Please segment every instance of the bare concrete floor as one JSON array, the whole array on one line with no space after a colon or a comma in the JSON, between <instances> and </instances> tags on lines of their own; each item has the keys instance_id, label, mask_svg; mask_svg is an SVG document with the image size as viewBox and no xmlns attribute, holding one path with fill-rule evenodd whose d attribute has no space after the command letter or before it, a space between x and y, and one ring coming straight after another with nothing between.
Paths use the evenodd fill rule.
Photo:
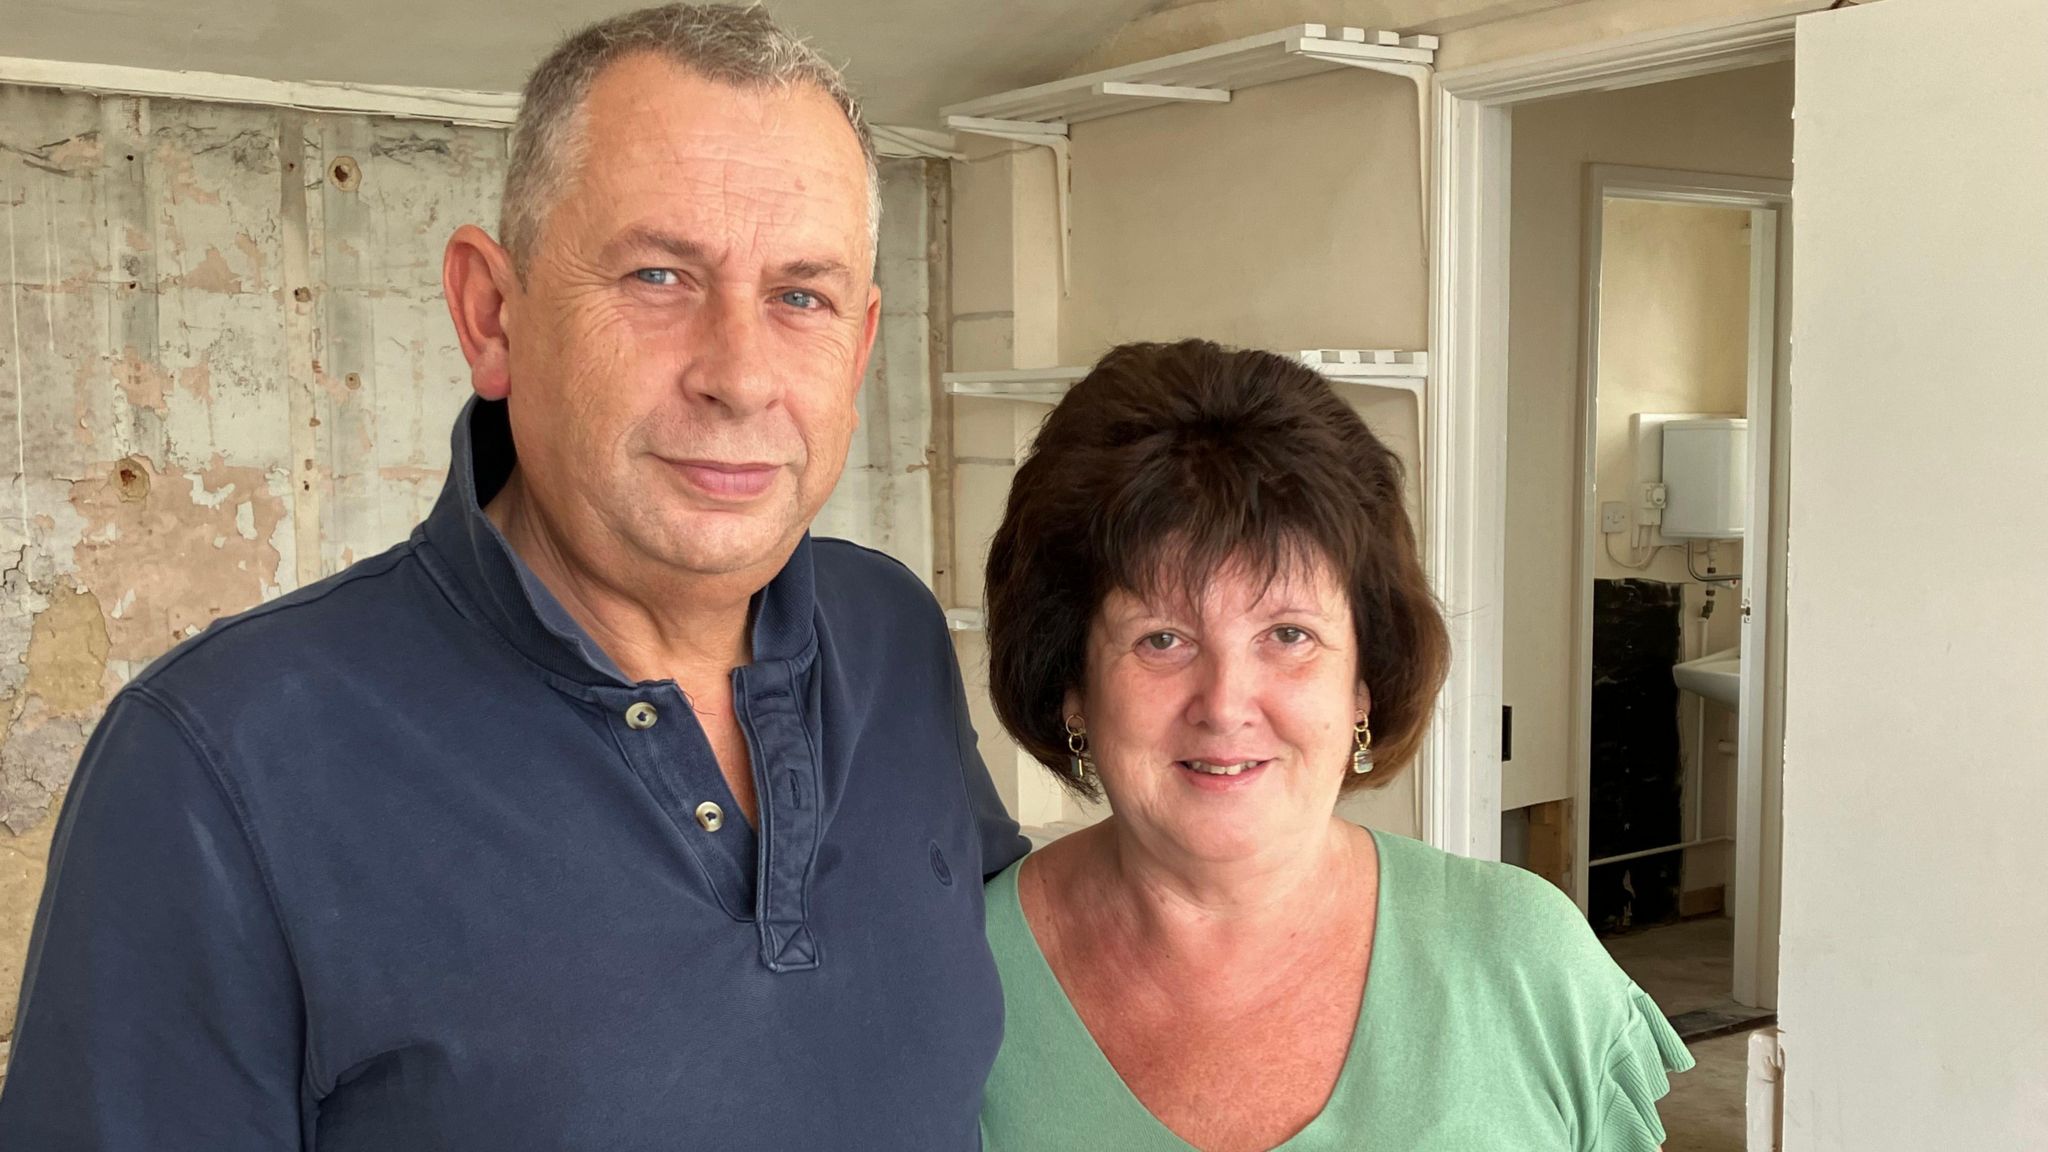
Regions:
<instances>
[{"instance_id":1,"label":"bare concrete floor","mask_svg":"<svg viewBox=\"0 0 2048 1152\"><path fill-rule=\"evenodd\" d=\"M1612 956L1670 1017L1728 1004L1732 983L1732 921L1707 917L1604 940ZM1745 1140L1745 1097L1748 1033L1736 1033L1688 1045L1697 1065L1693 1070L1673 1077L1673 1088L1658 1109L1667 1130L1666 1152L1742 1152Z\"/></svg>"},{"instance_id":2,"label":"bare concrete floor","mask_svg":"<svg viewBox=\"0 0 2048 1152\"><path fill-rule=\"evenodd\" d=\"M1651 995L1669 1017L1727 1003L1732 988L1733 924L1723 916L1697 919L1602 939L1610 954L1639 986Z\"/></svg>"},{"instance_id":3,"label":"bare concrete floor","mask_svg":"<svg viewBox=\"0 0 2048 1152\"><path fill-rule=\"evenodd\" d=\"M1659 1112L1668 1133L1664 1152L1742 1152L1745 1146L1745 1090L1749 1033L1745 1032L1696 1042L1688 1047L1697 1063L1694 1069L1673 1078L1671 1094L1660 1103Z\"/></svg>"}]
</instances>

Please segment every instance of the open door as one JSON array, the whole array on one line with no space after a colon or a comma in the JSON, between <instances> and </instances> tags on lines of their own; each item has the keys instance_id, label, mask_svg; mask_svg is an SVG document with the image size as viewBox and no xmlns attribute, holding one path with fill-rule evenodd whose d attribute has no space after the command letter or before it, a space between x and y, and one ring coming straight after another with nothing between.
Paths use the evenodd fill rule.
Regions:
<instances>
[{"instance_id":1,"label":"open door","mask_svg":"<svg viewBox=\"0 0 2048 1152\"><path fill-rule=\"evenodd\" d=\"M1790 515L1780 1017L1784 1040L1785 1148L1828 1150L2048 1148L2048 1003L2040 972L2048 938L2041 828L2048 806L2048 452L2048 376L2041 343L2048 326L2048 5L2038 0L1885 0L1801 18L1798 29Z\"/></svg>"}]
</instances>

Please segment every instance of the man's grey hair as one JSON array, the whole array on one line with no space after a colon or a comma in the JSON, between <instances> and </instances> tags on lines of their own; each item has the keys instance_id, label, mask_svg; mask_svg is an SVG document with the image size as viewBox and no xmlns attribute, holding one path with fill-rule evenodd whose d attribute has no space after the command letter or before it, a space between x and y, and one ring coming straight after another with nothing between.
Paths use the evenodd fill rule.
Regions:
<instances>
[{"instance_id":1,"label":"man's grey hair","mask_svg":"<svg viewBox=\"0 0 2048 1152\"><path fill-rule=\"evenodd\" d=\"M501 203L500 238L522 279L535 252L545 217L573 181L585 156L585 101L592 84L606 68L630 56L648 53L714 82L741 88L766 89L810 85L824 92L841 108L861 144L866 164L870 257L876 252L881 208L876 152L862 109L839 71L802 40L783 30L760 5L671 4L625 13L585 28L556 47L529 77L512 132L512 144Z\"/></svg>"}]
</instances>

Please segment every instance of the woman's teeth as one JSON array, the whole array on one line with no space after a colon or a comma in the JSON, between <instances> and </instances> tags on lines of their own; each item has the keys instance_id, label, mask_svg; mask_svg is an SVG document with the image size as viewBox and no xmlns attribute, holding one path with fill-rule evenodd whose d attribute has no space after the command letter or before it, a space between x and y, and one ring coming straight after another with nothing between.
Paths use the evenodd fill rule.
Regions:
<instances>
[{"instance_id":1,"label":"woman's teeth","mask_svg":"<svg viewBox=\"0 0 2048 1152\"><path fill-rule=\"evenodd\" d=\"M1180 761L1183 766L1199 773L1222 776L1235 776L1247 769L1255 766L1261 762L1254 760L1228 764L1219 764L1206 761Z\"/></svg>"}]
</instances>

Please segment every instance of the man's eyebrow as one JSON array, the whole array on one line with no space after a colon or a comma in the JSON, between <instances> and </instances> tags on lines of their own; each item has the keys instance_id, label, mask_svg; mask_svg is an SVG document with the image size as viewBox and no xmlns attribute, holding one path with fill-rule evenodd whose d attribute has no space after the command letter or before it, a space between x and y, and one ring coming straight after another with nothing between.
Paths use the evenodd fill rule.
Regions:
<instances>
[{"instance_id":1,"label":"man's eyebrow","mask_svg":"<svg viewBox=\"0 0 2048 1152\"><path fill-rule=\"evenodd\" d=\"M657 228L645 226L635 226L620 234L604 247L603 255L606 260L615 259L632 252L651 250L662 252L685 264L705 264L710 262L707 250L703 245Z\"/></svg>"},{"instance_id":2,"label":"man's eyebrow","mask_svg":"<svg viewBox=\"0 0 2048 1152\"><path fill-rule=\"evenodd\" d=\"M779 272L783 277L799 280L810 280L851 277L851 270L844 262L833 259L802 259L786 263L780 267Z\"/></svg>"}]
</instances>

